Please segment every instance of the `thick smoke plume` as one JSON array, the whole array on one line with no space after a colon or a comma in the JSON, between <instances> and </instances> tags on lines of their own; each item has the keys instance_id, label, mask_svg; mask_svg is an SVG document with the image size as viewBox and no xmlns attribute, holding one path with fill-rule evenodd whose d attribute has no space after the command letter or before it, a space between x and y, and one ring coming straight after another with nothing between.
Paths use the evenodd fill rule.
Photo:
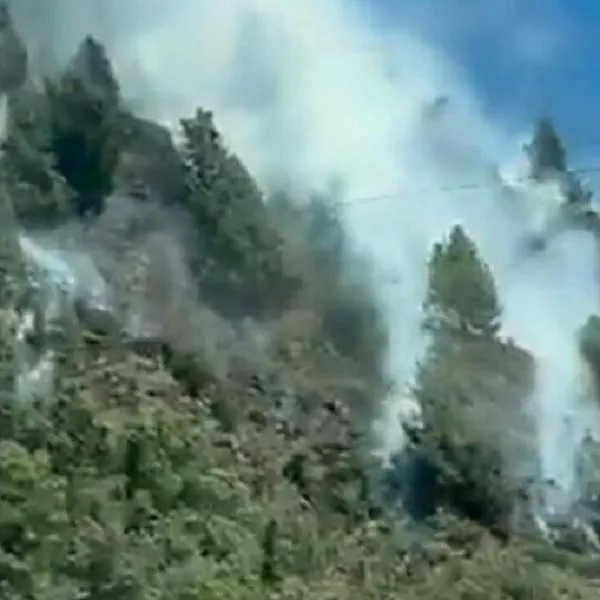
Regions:
<instances>
[{"instance_id":1,"label":"thick smoke plume","mask_svg":"<svg viewBox=\"0 0 600 600\"><path fill-rule=\"evenodd\" d=\"M30 284L36 299L25 313L21 327L20 362L23 371L19 381L19 392L22 400L51 395L54 351L50 348L28 344L28 336L35 335L35 328L40 309L45 322L60 318L65 308L78 307L88 325L116 328L127 339L140 342L165 341L184 354L191 354L206 361L216 377L225 377L238 348L241 352L242 343L231 327L202 304L187 265L185 229L173 206L168 211L148 200L143 202L123 195L108 198L106 211L92 224L74 221L52 230L30 232L22 231L19 238L22 252L29 271Z\"/></svg>"},{"instance_id":2,"label":"thick smoke plume","mask_svg":"<svg viewBox=\"0 0 600 600\"><path fill-rule=\"evenodd\" d=\"M333 182L341 183L341 198L347 201L384 192L389 198L347 206L347 225L365 249L376 258L383 273L394 272L394 286L381 279L380 292L387 304L392 344L388 367L399 385L399 397L424 346L419 325L426 276L425 263L432 243L443 237L452 225L460 222L475 239L496 275L505 309L504 331L536 356L539 382L533 404L540 428L540 452L545 473L567 489L572 486L573 456L586 424L594 423L584 408L586 391L581 389L581 367L575 346L575 331L598 306L595 275L597 250L592 239L576 232L552 240L546 251L530 256L525 250L529 236L542 230L556 207L556 193L502 182L506 165L514 165L523 135L488 117L460 68L448 61L432 42L403 29L378 31L358 3L339 0L306 0L298 3L281 0L180 0L171 4L156 0L122 0L118 2L20 0L14 7L16 21L58 64L71 54L82 36L92 32L107 43L127 98L147 115L173 125L180 117L190 115L198 104L213 110L228 142L267 186L283 179L300 190L325 189ZM382 443L391 449L400 439L400 427L388 418L381 434ZM426 110L441 94L451 99L441 111ZM452 191L466 182L476 184L476 189ZM37 62L40 70L56 67L49 60ZM398 402L390 401L390 412L398 410ZM511 166L509 176L520 174Z\"/></svg>"}]
</instances>

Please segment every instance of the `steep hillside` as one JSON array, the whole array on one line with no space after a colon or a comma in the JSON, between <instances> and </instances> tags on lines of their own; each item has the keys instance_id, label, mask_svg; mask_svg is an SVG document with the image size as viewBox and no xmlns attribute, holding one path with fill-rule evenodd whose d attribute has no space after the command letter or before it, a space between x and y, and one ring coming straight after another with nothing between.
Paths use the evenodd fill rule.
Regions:
<instances>
[{"instance_id":1,"label":"steep hillside","mask_svg":"<svg viewBox=\"0 0 600 600\"><path fill-rule=\"evenodd\" d=\"M106 50L98 40L86 38L64 72L42 83L27 75L22 45L5 10L0 12L0 91L6 94L5 141L0 165L0 393L0 597L10 599L168 599L359 598L544 600L597 597L600 572L599 546L591 519L543 530L536 521L538 505L528 497L539 478L533 421L525 406L534 386L534 357L501 334L502 304L492 272L465 231L458 226L432 249L423 327L432 342L419 367L413 392L422 409L420 422L406 429L406 442L387 467L376 458L371 426L390 393L387 326L369 275L369 261L359 261L334 204L327 197L297 198L284 192L268 200L246 167L224 142L211 112L202 108L180 122L184 143L178 148L166 128L135 115L123 101ZM582 352L595 365L597 323L591 320L582 341ZM593 506L594 470L588 468L585 504ZM582 193L570 203L583 206L591 219L590 198ZM542 156L532 178L546 177Z\"/></svg>"}]
</instances>

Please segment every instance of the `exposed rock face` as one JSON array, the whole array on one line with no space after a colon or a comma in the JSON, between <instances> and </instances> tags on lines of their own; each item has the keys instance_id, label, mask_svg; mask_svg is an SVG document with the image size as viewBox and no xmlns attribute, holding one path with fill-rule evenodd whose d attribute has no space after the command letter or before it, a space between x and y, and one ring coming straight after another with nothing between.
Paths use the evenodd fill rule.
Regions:
<instances>
[{"instance_id":1,"label":"exposed rock face","mask_svg":"<svg viewBox=\"0 0 600 600\"><path fill-rule=\"evenodd\" d=\"M0 93L7 93L21 86L26 80L28 68L28 53L23 41L14 28L12 20L8 8L7 3L4 1L0 3Z\"/></svg>"}]
</instances>

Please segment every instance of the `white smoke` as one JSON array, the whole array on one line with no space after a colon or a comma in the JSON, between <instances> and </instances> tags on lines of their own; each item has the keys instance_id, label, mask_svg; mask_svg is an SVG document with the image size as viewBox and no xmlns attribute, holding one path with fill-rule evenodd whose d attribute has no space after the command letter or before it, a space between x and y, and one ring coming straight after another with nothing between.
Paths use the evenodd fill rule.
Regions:
<instances>
[{"instance_id":1,"label":"white smoke","mask_svg":"<svg viewBox=\"0 0 600 600\"><path fill-rule=\"evenodd\" d=\"M21 375L18 382L20 398L24 401L33 397L52 398L53 364L56 349L50 344L41 343L47 325L76 314L87 324L87 318L100 319L101 325L117 328L124 342L163 340L178 352L193 353L198 359L206 360L217 377L225 377L236 352L241 350L239 336L234 335L232 328L199 302L196 288L188 268L185 246L185 234L181 229L176 210L172 207L167 211L149 200L142 201L120 195L108 199L105 213L91 225L75 221L53 230L31 232L21 231L19 237L20 245L29 275L30 301L22 312L17 342Z\"/></svg>"},{"instance_id":2,"label":"white smoke","mask_svg":"<svg viewBox=\"0 0 600 600\"><path fill-rule=\"evenodd\" d=\"M125 94L149 116L173 124L200 105L213 110L228 142L266 185L284 173L298 189L326 188L332 180L342 181L345 200L391 192L387 199L347 207L347 223L361 245L377 259L382 269L397 272L398 285L380 287L388 308L392 345L389 369L401 384L407 380L424 344L418 325L426 278L425 264L432 244L442 238L453 224L462 223L474 238L495 272L505 306L505 332L536 355L540 369L535 405L540 427L540 449L546 474L568 489L572 485L573 456L586 423L592 426L598 415L581 412L579 365L574 338L576 330L599 305L595 276L597 251L592 240L575 232L552 240L546 251L532 256L523 251L530 235L544 229L555 205L556 195L524 187L510 191L494 169L512 162L519 153L522 134L487 116L466 76L432 42L401 27L383 33L369 24L369 16L358 2L338 0L228 0L180 0L171 4L156 0L108 2L100 13L96 2L56 0L62 34L54 49L56 55L69 55L82 35L93 32L108 41ZM423 109L442 94L451 100L439 119L428 118ZM401 428L388 418L385 439L397 440ZM476 189L455 189L466 182L475 184ZM571 429L564 429L564 418L571 419Z\"/></svg>"},{"instance_id":3,"label":"white smoke","mask_svg":"<svg viewBox=\"0 0 600 600\"><path fill-rule=\"evenodd\" d=\"M19 236L20 247L27 269L31 303L23 307L16 340L17 362L19 369L16 385L18 398L24 404L40 400L48 402L52 400L54 393L56 349L45 342L46 325L66 316L63 312L66 306L72 308L76 298L85 298L90 306L108 309L108 287L89 258L82 253L76 254L63 251L49 245L44 245L25 232L21 232Z\"/></svg>"}]
</instances>

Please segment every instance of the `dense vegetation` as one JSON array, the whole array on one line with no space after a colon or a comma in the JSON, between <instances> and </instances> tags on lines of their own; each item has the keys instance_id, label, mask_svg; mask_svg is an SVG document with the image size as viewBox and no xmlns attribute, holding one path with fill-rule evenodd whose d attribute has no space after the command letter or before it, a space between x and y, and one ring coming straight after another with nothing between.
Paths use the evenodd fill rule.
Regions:
<instances>
[{"instance_id":1,"label":"dense vegetation","mask_svg":"<svg viewBox=\"0 0 600 600\"><path fill-rule=\"evenodd\" d=\"M369 424L389 391L386 370L386 327L365 269L359 267L339 216L326 198L296 199L283 193L267 200L240 160L226 147L209 112L202 109L182 122L185 144L175 149L167 131L132 114L125 106L101 44L87 38L64 74L41 85L20 82L9 90L9 121L0 174L5 191L0 198L1 353L0 470L0 596L9 600L273 599L540 600L597 598L600 566L592 554L593 531L571 531L552 544L533 528L521 482L514 477L516 461L535 460L524 404L532 387L533 358L499 334L503 307L492 274L466 231L457 226L432 249L423 327L432 342L419 368L414 392L423 409L422 424L407 429L407 445L386 470L373 458ZM57 354L58 373L51 393L26 404L16 392L14 324L28 294L16 237L18 225L34 230L103 214L108 196L115 202L126 196L185 214L194 225L186 256L200 299L185 310L208 309L223 321L240 327L249 317L266 336L265 360L241 354L221 374L199 344L182 347L173 335L141 350L117 332L100 331L78 314L63 314L45 335ZM533 180L558 171L580 193L575 202L589 210L589 194L567 169L564 150L550 123L543 121L530 148ZM582 330L582 353L600 374L600 326L596 317ZM589 504L598 503L593 471L586 469ZM201 338L208 332L191 328L184 335ZM496 417L509 420L499 432Z\"/></svg>"}]
</instances>

